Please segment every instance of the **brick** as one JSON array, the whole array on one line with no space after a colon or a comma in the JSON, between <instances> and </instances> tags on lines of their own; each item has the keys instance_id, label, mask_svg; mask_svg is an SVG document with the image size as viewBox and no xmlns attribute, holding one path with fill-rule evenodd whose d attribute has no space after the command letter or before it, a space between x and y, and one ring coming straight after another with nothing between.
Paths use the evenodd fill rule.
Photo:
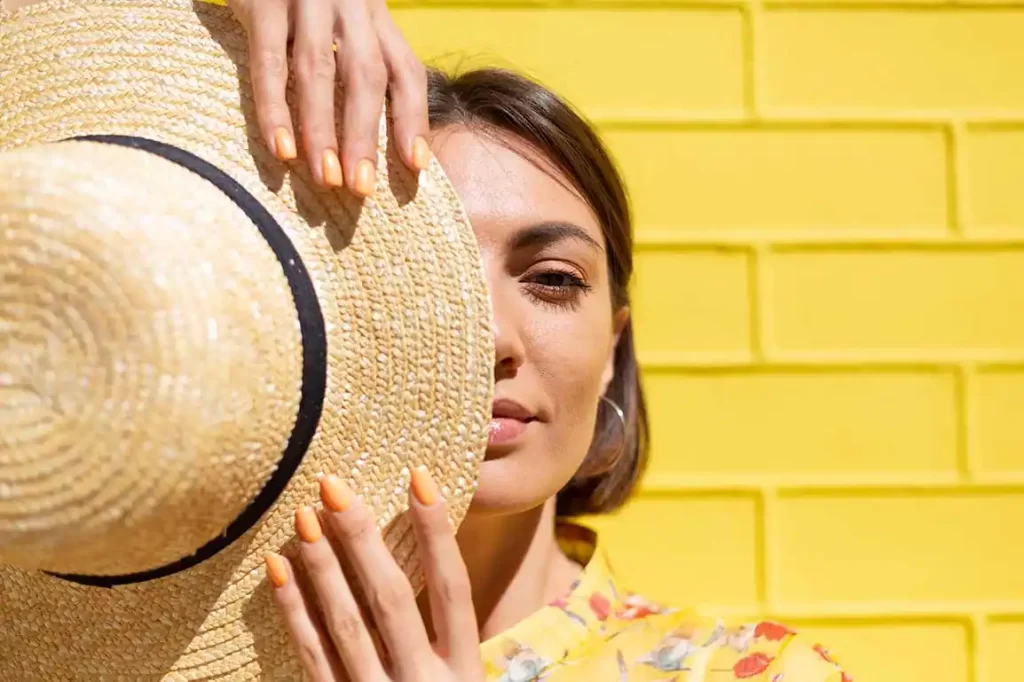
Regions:
<instances>
[{"instance_id":1,"label":"brick","mask_svg":"<svg viewBox=\"0 0 1024 682\"><path fill-rule=\"evenodd\" d=\"M1020 541L1020 520L1024 518L1024 494L1002 493L923 493L915 494L816 494L783 496L776 519L778 527L778 593L783 601L803 604L826 602L962 602L1024 599L1024 546Z\"/></svg>"},{"instance_id":2,"label":"brick","mask_svg":"<svg viewBox=\"0 0 1024 682\"><path fill-rule=\"evenodd\" d=\"M616 571L627 588L639 590L652 598L683 606L695 604L748 605L756 602L756 536L757 512L755 499L744 497L659 496L638 498L617 515L592 519L587 522L600 532L602 545L608 550ZM670 565L678 570L665 570ZM679 533L684 529L685 540Z\"/></svg>"},{"instance_id":3,"label":"brick","mask_svg":"<svg viewBox=\"0 0 1024 682\"><path fill-rule=\"evenodd\" d=\"M954 349L1005 350L1024 348L1024 316L1007 314L1024 308L1024 250L930 250L892 249L888 251L866 249L842 251L812 250L781 251L770 259L770 292L765 314L771 317L775 343L779 349L826 351L849 349L884 351L950 351Z\"/></svg>"},{"instance_id":4,"label":"brick","mask_svg":"<svg viewBox=\"0 0 1024 682\"><path fill-rule=\"evenodd\" d=\"M872 228L931 227L943 230L946 223L945 192L945 145L942 135L934 131L764 128L746 129L726 127L702 130L606 129L604 133L625 175L632 194L639 230L683 230L691 228Z\"/></svg>"},{"instance_id":5,"label":"brick","mask_svg":"<svg viewBox=\"0 0 1024 682\"><path fill-rule=\"evenodd\" d=\"M395 8L394 17L418 56L428 63L464 68L485 65L508 67L531 74L592 115L628 115L633 112L688 109L738 112L742 106L742 71L741 14L735 10L672 11L660 10L513 8L448 8ZM629 41L624 49L621 36L643 37ZM701 64L699 69L674 67L687 64ZM666 81L666 69L671 69L671 82Z\"/></svg>"},{"instance_id":6,"label":"brick","mask_svg":"<svg viewBox=\"0 0 1024 682\"><path fill-rule=\"evenodd\" d=\"M1024 403L1024 371L985 371L978 375L975 382L975 392L969 399L973 398L976 418L974 436L980 470L993 472L1024 472L1024 423L1021 419L1021 407Z\"/></svg>"},{"instance_id":7,"label":"brick","mask_svg":"<svg viewBox=\"0 0 1024 682\"><path fill-rule=\"evenodd\" d=\"M818 473L833 474L841 478L848 473L953 471L955 466L956 414L952 375L938 373L798 372L736 372L722 373L647 373L645 383L651 409L652 435L651 472L716 474L765 473L783 474Z\"/></svg>"},{"instance_id":8,"label":"brick","mask_svg":"<svg viewBox=\"0 0 1024 682\"><path fill-rule=\"evenodd\" d=\"M631 310L639 350L644 357L654 354L677 352L748 352L750 343L748 262L746 253L731 251L690 251L646 250L637 252L635 262L635 286L632 293Z\"/></svg>"},{"instance_id":9,"label":"brick","mask_svg":"<svg viewBox=\"0 0 1024 682\"><path fill-rule=\"evenodd\" d=\"M972 130L965 136L964 148L966 176L964 184L967 196L965 220L969 226L992 227L1024 227L1024 194L1019 190L1024 183L1024 130Z\"/></svg>"},{"instance_id":10,"label":"brick","mask_svg":"<svg viewBox=\"0 0 1024 682\"><path fill-rule=\"evenodd\" d=\"M988 682L1020 682L1024 659L1021 654L1024 650L1024 618L1019 617L1015 619L998 620L988 625L989 674Z\"/></svg>"},{"instance_id":11,"label":"brick","mask_svg":"<svg viewBox=\"0 0 1024 682\"><path fill-rule=\"evenodd\" d=\"M857 621L838 623L795 620L787 622L802 634L824 645L835 659L856 679L870 680L874 682L907 682L914 680L933 682L963 682L969 679L969 633L964 623L953 621L927 622L913 622Z\"/></svg>"},{"instance_id":12,"label":"brick","mask_svg":"<svg viewBox=\"0 0 1024 682\"><path fill-rule=\"evenodd\" d=\"M765 12L760 40L763 94L767 106L791 109L798 108L886 109L986 109L1024 107L1024 89L1017 75L1024 70L1024 49L1019 39L1024 32L1024 11L981 9L971 11L841 10L816 11L779 9Z\"/></svg>"}]
</instances>

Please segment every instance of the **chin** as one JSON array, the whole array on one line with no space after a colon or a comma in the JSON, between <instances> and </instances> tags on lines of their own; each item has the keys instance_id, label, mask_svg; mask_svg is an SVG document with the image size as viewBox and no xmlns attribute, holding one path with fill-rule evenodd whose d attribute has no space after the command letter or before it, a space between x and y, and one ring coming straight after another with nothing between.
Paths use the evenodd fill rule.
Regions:
<instances>
[{"instance_id":1,"label":"chin","mask_svg":"<svg viewBox=\"0 0 1024 682\"><path fill-rule=\"evenodd\" d=\"M538 461L531 453L518 449L493 458L489 452L488 457L481 465L478 485L468 512L472 516L498 516L522 513L542 505L557 493L571 477L572 472L568 473L564 482L550 466L550 462Z\"/></svg>"}]
</instances>

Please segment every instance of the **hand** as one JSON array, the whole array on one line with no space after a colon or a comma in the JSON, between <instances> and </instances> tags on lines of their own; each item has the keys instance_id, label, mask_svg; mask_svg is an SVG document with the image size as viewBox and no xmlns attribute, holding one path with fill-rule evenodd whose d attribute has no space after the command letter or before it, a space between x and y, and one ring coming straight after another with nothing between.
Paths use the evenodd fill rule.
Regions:
<instances>
[{"instance_id":1,"label":"hand","mask_svg":"<svg viewBox=\"0 0 1024 682\"><path fill-rule=\"evenodd\" d=\"M276 553L267 556L268 573L274 586L274 596L306 672L314 682L331 682L349 679L353 682L480 682L484 679L476 620L468 576L442 499L426 470L414 470L410 490L410 514L427 580L427 592L436 641L431 644L410 583L391 555L377 529L370 509L335 475L321 479L321 495L325 509L320 516L309 506L296 513L296 527L300 540L300 556L313 594L304 594L289 561ZM353 596L349 581L359 579L386 652L381 654ZM344 573L332 542L322 531L321 520L350 561ZM319 610L309 605L318 602Z\"/></svg>"},{"instance_id":2,"label":"hand","mask_svg":"<svg viewBox=\"0 0 1024 682\"><path fill-rule=\"evenodd\" d=\"M297 157L295 137L285 95L288 69L287 40L293 35L292 63L295 73L303 148L315 179L328 187L346 185L354 193L367 197L374 189L378 128L386 91L390 86L396 143L407 165L415 171L425 169L431 156L425 138L428 128L425 68L413 53L391 17L384 0L227 0L230 7L248 32L253 87L259 125L267 145L283 161ZM334 102L338 72L345 97L342 127L345 136L339 161Z\"/></svg>"}]
</instances>

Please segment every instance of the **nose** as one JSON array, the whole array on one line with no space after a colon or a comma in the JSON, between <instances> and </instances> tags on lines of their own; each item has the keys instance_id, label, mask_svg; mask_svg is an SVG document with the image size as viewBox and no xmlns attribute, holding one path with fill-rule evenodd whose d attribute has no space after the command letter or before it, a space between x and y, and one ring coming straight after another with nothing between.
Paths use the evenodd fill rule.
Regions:
<instances>
[{"instance_id":1,"label":"nose","mask_svg":"<svg viewBox=\"0 0 1024 682\"><path fill-rule=\"evenodd\" d=\"M504 291L492 286L492 300L495 329L495 380L513 377L525 361L525 347L520 316L516 302L517 297L514 292Z\"/></svg>"}]
</instances>

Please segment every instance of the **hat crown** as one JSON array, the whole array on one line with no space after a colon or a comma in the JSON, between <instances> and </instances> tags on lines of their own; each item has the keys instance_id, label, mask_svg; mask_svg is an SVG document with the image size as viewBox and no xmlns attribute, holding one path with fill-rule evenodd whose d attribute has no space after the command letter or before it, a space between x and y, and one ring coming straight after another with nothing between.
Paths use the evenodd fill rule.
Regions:
<instances>
[{"instance_id":1,"label":"hat crown","mask_svg":"<svg viewBox=\"0 0 1024 682\"><path fill-rule=\"evenodd\" d=\"M5 270L2 289L7 308L0 331L0 450L17 454L0 460L0 563L64 573L107 575L146 571L187 556L223 532L259 492L277 466L297 415L302 373L302 344L294 302L280 262L245 213L218 188L182 166L144 151L95 142L69 141L0 153L0 262Z\"/></svg>"}]
</instances>

